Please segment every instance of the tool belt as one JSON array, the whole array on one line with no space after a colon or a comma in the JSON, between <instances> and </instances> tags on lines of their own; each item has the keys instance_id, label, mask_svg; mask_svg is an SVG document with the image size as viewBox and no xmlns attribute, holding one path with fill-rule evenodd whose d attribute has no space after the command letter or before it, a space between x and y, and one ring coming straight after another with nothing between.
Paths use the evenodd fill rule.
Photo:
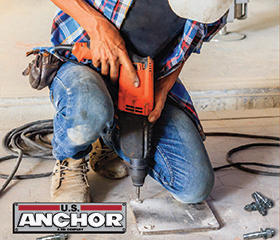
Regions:
<instances>
[{"instance_id":1,"label":"tool belt","mask_svg":"<svg viewBox=\"0 0 280 240\"><path fill-rule=\"evenodd\" d=\"M126 43L126 48L140 56L144 57L149 56L154 60L155 70L156 71L160 61L171 53L178 42L178 38L182 35L186 21L187 20L177 16L172 10L169 5L168 0L136 0L130 9L121 27L120 32Z\"/></svg>"}]
</instances>

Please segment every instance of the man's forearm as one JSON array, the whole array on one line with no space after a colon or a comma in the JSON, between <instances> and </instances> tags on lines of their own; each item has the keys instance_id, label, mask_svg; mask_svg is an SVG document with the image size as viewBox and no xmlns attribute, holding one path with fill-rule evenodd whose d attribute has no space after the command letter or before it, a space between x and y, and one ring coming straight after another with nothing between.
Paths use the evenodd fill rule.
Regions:
<instances>
[{"instance_id":1,"label":"man's forearm","mask_svg":"<svg viewBox=\"0 0 280 240\"><path fill-rule=\"evenodd\" d=\"M163 91L164 91L167 96L168 93L171 89L178 78L182 69L184 64L183 64L173 72L167 76L163 78L160 80L159 81L159 86L160 84Z\"/></svg>"},{"instance_id":2,"label":"man's forearm","mask_svg":"<svg viewBox=\"0 0 280 240\"><path fill-rule=\"evenodd\" d=\"M149 114L148 120L151 122L155 122L160 116L165 104L167 97L169 91L170 91L178 77L183 67L183 63L181 66L169 75L157 81L156 80L155 89L155 94L154 98L155 104L153 111Z\"/></svg>"},{"instance_id":3,"label":"man's forearm","mask_svg":"<svg viewBox=\"0 0 280 240\"><path fill-rule=\"evenodd\" d=\"M106 20L106 18L99 12L83 0L51 0L52 2L62 10L69 15L74 19L86 30L89 35L95 32L98 26L98 22L101 20Z\"/></svg>"}]
</instances>

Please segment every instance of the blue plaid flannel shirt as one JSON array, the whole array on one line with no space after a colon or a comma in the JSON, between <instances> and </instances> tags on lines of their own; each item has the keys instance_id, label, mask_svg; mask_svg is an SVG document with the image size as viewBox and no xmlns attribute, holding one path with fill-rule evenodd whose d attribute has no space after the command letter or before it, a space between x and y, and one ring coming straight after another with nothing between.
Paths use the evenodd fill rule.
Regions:
<instances>
[{"instance_id":1,"label":"blue plaid flannel shirt","mask_svg":"<svg viewBox=\"0 0 280 240\"><path fill-rule=\"evenodd\" d=\"M199 54L203 42L210 41L217 32L225 26L226 22L227 14L226 14L216 22L209 24L205 24L187 19L186 20L184 31L182 36L179 42L171 54L160 62L160 78L161 78L169 74L179 67L194 52ZM71 44L75 42L86 42L90 40L85 30L71 17L64 12L58 9L53 20L51 35L51 41L53 45L66 44ZM120 28L133 1L134 0L84 0L99 11L119 29ZM190 96L181 81L178 79L169 93L169 97L173 100L192 118L204 140L205 137L203 130L197 114L194 107Z\"/></svg>"}]
</instances>

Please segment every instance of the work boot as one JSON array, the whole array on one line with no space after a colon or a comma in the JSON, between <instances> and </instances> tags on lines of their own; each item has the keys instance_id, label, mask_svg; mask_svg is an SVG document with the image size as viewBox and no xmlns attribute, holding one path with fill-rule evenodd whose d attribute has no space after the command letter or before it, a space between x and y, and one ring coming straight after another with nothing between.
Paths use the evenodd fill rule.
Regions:
<instances>
[{"instance_id":1,"label":"work boot","mask_svg":"<svg viewBox=\"0 0 280 240\"><path fill-rule=\"evenodd\" d=\"M52 176L51 189L51 196L53 201L58 202L90 202L89 186L87 177L88 167L86 162L84 158L77 160L67 158L61 162L57 160L53 172Z\"/></svg>"},{"instance_id":2,"label":"work boot","mask_svg":"<svg viewBox=\"0 0 280 240\"><path fill-rule=\"evenodd\" d=\"M105 145L105 144L101 138L100 138L92 144L93 149L90 153L89 158L89 162L92 169L101 176L111 179L121 179L127 177L129 174L129 170L124 160L122 160L114 150Z\"/></svg>"}]
</instances>

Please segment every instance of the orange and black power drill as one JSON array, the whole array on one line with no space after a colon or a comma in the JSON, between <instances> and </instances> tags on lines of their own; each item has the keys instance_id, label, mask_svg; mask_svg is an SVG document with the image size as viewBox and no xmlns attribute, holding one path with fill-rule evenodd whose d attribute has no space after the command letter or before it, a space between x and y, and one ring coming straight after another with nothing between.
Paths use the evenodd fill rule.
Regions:
<instances>
[{"instance_id":1,"label":"orange and black power drill","mask_svg":"<svg viewBox=\"0 0 280 240\"><path fill-rule=\"evenodd\" d=\"M140 189L143 185L148 171L147 159L150 157L151 145L152 124L148 120L149 113L153 110L154 104L154 81L153 60L149 57L143 58L136 55L132 55L131 58L139 79L139 87L134 87L133 83L127 78L128 74L123 66L120 67L119 82L118 105L118 113L120 129L120 146L125 156L130 159L130 173L133 185L136 187L136 192L137 196L136 201L140 201ZM71 51L79 62L84 59L91 59L91 54L89 50L89 43L76 43L73 45L60 45L55 47L55 53L59 50L64 50Z\"/></svg>"},{"instance_id":2,"label":"orange and black power drill","mask_svg":"<svg viewBox=\"0 0 280 240\"><path fill-rule=\"evenodd\" d=\"M129 157L130 161L130 173L133 184L136 188L136 192L137 196L136 201L140 201L140 187L142 187L146 176L148 172L148 168L147 161L150 156L151 148L152 126L148 119L149 113L153 110L154 102L154 83L153 62L150 57L142 58L135 55L132 57L132 61L136 69L136 71L140 81L139 87L135 88L132 83L127 77L124 67L121 66L119 80L119 89L118 102L120 130L120 146L125 156Z\"/></svg>"}]
</instances>

